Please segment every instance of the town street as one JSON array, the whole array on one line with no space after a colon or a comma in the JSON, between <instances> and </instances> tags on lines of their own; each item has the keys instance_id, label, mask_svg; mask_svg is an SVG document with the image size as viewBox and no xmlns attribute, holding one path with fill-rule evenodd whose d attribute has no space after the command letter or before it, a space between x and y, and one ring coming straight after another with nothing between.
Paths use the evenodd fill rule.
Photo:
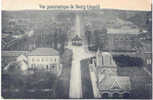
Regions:
<instances>
[{"instance_id":1,"label":"town street","mask_svg":"<svg viewBox=\"0 0 153 100\"><path fill-rule=\"evenodd\" d=\"M70 98L81 98L82 96L82 90L81 81L81 77L80 62L81 58L79 57L81 57L81 53L78 51L82 48L78 47L74 47L72 48L73 52L73 58L72 65L71 74L70 85L70 89L69 94Z\"/></svg>"},{"instance_id":2,"label":"town street","mask_svg":"<svg viewBox=\"0 0 153 100\"><path fill-rule=\"evenodd\" d=\"M70 89L69 94L70 98L81 98L82 96L82 92L81 77L80 62L83 58L84 59L91 57L91 55L89 55L89 54L85 52L83 47L72 46L71 48L73 51L73 58L71 72L70 87Z\"/></svg>"},{"instance_id":3,"label":"town street","mask_svg":"<svg viewBox=\"0 0 153 100\"><path fill-rule=\"evenodd\" d=\"M72 98L82 98L82 89L81 74L80 61L87 58L91 57L93 55L90 55L89 51L88 54L85 50L84 46L77 46L73 46L71 42L70 41L67 47L68 48L72 50L73 52L73 58L72 62L71 75L70 82L69 97ZM80 27L80 18L77 14L76 17L76 27L75 25L76 29L76 33L75 34L79 36L81 36ZM84 45L84 43L82 44Z\"/></svg>"}]
</instances>

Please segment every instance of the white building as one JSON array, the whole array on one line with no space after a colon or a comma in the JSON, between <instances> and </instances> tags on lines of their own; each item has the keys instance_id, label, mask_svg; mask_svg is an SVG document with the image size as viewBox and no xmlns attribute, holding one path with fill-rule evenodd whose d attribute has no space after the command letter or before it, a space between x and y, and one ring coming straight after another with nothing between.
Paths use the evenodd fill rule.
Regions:
<instances>
[{"instance_id":1,"label":"white building","mask_svg":"<svg viewBox=\"0 0 153 100\"><path fill-rule=\"evenodd\" d=\"M21 55L16 58L16 62L19 64L20 68L23 72L27 70L28 68L27 61L27 57L25 55Z\"/></svg>"},{"instance_id":2,"label":"white building","mask_svg":"<svg viewBox=\"0 0 153 100\"><path fill-rule=\"evenodd\" d=\"M44 70L51 71L55 73L58 73L60 68L60 61L59 52L52 48L38 48L32 51L28 54L28 61L29 69L31 69L35 71Z\"/></svg>"}]
</instances>

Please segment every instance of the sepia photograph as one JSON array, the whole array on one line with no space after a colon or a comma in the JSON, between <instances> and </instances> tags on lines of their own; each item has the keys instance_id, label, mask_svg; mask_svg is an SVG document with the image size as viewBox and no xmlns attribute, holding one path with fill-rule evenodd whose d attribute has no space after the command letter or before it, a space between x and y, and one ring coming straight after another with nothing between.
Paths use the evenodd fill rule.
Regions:
<instances>
[{"instance_id":1,"label":"sepia photograph","mask_svg":"<svg viewBox=\"0 0 153 100\"><path fill-rule=\"evenodd\" d=\"M101 9L99 10L18 10L16 11L2 10L2 18L1 49L1 88L2 98L7 99L152 99L152 11L116 10L118 9Z\"/></svg>"}]
</instances>

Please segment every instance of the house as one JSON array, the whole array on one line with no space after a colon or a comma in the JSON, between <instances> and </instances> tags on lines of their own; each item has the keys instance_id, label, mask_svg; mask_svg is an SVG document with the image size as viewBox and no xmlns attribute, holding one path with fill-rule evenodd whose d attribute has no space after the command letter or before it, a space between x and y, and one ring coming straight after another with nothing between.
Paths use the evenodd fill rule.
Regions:
<instances>
[{"instance_id":1,"label":"house","mask_svg":"<svg viewBox=\"0 0 153 100\"><path fill-rule=\"evenodd\" d=\"M72 45L78 46L82 45L82 40L77 34L72 40Z\"/></svg>"},{"instance_id":2,"label":"house","mask_svg":"<svg viewBox=\"0 0 153 100\"><path fill-rule=\"evenodd\" d=\"M5 67L8 63L9 62L16 61L19 56L21 55L25 55L25 56L29 53L26 51L10 51L2 50L1 54L2 52L2 66Z\"/></svg>"},{"instance_id":3,"label":"house","mask_svg":"<svg viewBox=\"0 0 153 100\"><path fill-rule=\"evenodd\" d=\"M28 61L27 63L27 57L25 55L21 55L17 57L16 60L16 61L20 67L20 68L23 72L27 70L28 70L28 63L27 65Z\"/></svg>"},{"instance_id":4,"label":"house","mask_svg":"<svg viewBox=\"0 0 153 100\"><path fill-rule=\"evenodd\" d=\"M60 68L60 61L59 52L52 48L38 48L34 50L30 52L29 51L28 58L28 63L29 69L31 69L35 71L46 70L46 71L50 71L56 74L57 73L59 72Z\"/></svg>"},{"instance_id":5,"label":"house","mask_svg":"<svg viewBox=\"0 0 153 100\"><path fill-rule=\"evenodd\" d=\"M23 71L27 70L28 69L27 62L27 58L26 57L28 53L28 51L2 51L2 69L3 67L5 71L6 70L13 64L19 65L20 69Z\"/></svg>"},{"instance_id":6,"label":"house","mask_svg":"<svg viewBox=\"0 0 153 100\"><path fill-rule=\"evenodd\" d=\"M119 76L117 72L117 66L111 54L112 53L106 52L101 52L99 49L96 54L96 57L94 58L92 58L92 65L95 64L94 67L95 65L95 70L96 70L95 72L97 80L96 85L97 83L97 87L102 98L106 98L113 97L113 98L126 97L126 98L129 97L131 88L131 84L130 79L128 76Z\"/></svg>"}]
</instances>

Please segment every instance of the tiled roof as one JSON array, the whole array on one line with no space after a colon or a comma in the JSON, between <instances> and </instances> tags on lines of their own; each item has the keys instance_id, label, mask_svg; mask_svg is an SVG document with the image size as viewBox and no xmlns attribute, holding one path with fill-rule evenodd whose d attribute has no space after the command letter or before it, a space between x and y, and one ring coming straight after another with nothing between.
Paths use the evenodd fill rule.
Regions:
<instances>
[{"instance_id":1,"label":"tiled roof","mask_svg":"<svg viewBox=\"0 0 153 100\"><path fill-rule=\"evenodd\" d=\"M27 55L31 56L58 56L59 54L60 53L56 50L52 48L38 48L32 51Z\"/></svg>"},{"instance_id":2,"label":"tiled roof","mask_svg":"<svg viewBox=\"0 0 153 100\"><path fill-rule=\"evenodd\" d=\"M102 80L98 83L101 84L100 90L113 90L117 88L121 89L122 90L130 90L131 88L130 80L129 77L121 76L106 76L102 79L100 79Z\"/></svg>"}]
</instances>

